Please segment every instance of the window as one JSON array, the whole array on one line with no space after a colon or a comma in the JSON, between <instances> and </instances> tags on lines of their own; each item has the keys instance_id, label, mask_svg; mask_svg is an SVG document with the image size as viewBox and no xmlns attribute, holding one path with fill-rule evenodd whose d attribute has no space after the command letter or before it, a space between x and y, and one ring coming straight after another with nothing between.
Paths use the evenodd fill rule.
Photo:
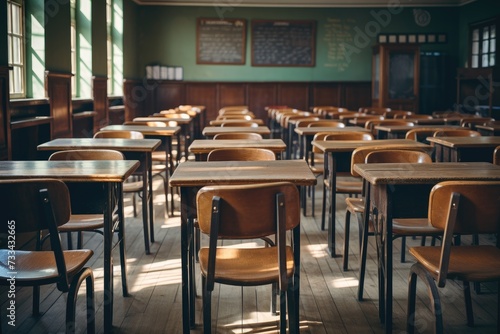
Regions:
<instances>
[{"instance_id":1,"label":"window","mask_svg":"<svg viewBox=\"0 0 500 334\"><path fill-rule=\"evenodd\" d=\"M72 96L75 97L77 94L77 49L76 42L77 44L76 21L76 0L71 0L70 4L71 12L71 27L70 25L71 33L71 70L72 74L71 83Z\"/></svg>"},{"instance_id":2,"label":"window","mask_svg":"<svg viewBox=\"0 0 500 334\"><path fill-rule=\"evenodd\" d=\"M107 65L108 87L108 95L121 95L123 91L122 84L123 86L123 6L123 0L106 0L107 14L106 18L108 31L107 32Z\"/></svg>"},{"instance_id":3,"label":"window","mask_svg":"<svg viewBox=\"0 0 500 334\"><path fill-rule=\"evenodd\" d=\"M488 21L471 25L470 30L470 40L471 42L470 57L469 61L472 68L478 68L491 67L496 65L496 48L497 44L496 33L496 24L494 20L490 20Z\"/></svg>"},{"instance_id":4,"label":"window","mask_svg":"<svg viewBox=\"0 0 500 334\"><path fill-rule=\"evenodd\" d=\"M8 14L7 12L8 23L7 21L8 53L9 76L10 94L11 97L25 97L25 86L24 41L24 18L22 2L7 0L7 6Z\"/></svg>"},{"instance_id":5,"label":"window","mask_svg":"<svg viewBox=\"0 0 500 334\"><path fill-rule=\"evenodd\" d=\"M73 74L72 87L72 93L73 97L91 98L92 94L91 90L92 70L92 50L91 27L91 0L71 0L70 4L71 8L71 69Z\"/></svg>"},{"instance_id":6,"label":"window","mask_svg":"<svg viewBox=\"0 0 500 334\"><path fill-rule=\"evenodd\" d=\"M113 10L112 6L113 6L112 0L106 0L106 13L107 35L107 74L108 78L107 83L107 90L109 95L113 95L113 41L112 37L113 17Z\"/></svg>"}]
</instances>

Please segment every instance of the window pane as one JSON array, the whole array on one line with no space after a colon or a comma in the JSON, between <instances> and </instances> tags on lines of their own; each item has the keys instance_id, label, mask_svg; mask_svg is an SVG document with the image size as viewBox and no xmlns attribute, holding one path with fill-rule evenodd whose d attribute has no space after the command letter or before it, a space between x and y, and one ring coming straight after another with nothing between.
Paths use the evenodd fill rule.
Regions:
<instances>
[{"instance_id":1,"label":"window pane","mask_svg":"<svg viewBox=\"0 0 500 334\"><path fill-rule=\"evenodd\" d=\"M489 66L495 66L495 58L496 54L495 53L491 53L490 55Z\"/></svg>"},{"instance_id":2,"label":"window pane","mask_svg":"<svg viewBox=\"0 0 500 334\"><path fill-rule=\"evenodd\" d=\"M8 21L7 19L8 24L7 27L7 31L8 33L12 33L12 29L11 26L12 28L11 20L12 4L9 3L8 6L8 13L7 17Z\"/></svg>"},{"instance_id":3,"label":"window pane","mask_svg":"<svg viewBox=\"0 0 500 334\"><path fill-rule=\"evenodd\" d=\"M471 59L472 64L471 65L472 68L478 68L478 57L477 55L473 55Z\"/></svg>"},{"instance_id":4,"label":"window pane","mask_svg":"<svg viewBox=\"0 0 500 334\"><path fill-rule=\"evenodd\" d=\"M479 29L474 29L472 35L472 40L474 41L478 41L479 39Z\"/></svg>"},{"instance_id":5,"label":"window pane","mask_svg":"<svg viewBox=\"0 0 500 334\"><path fill-rule=\"evenodd\" d=\"M14 37L13 39L13 43L12 47L13 47L12 51L13 55L12 64L18 64L18 65L22 64L21 57L21 39L17 37Z\"/></svg>"},{"instance_id":6,"label":"window pane","mask_svg":"<svg viewBox=\"0 0 500 334\"><path fill-rule=\"evenodd\" d=\"M473 42L472 47L472 54L478 54L479 52L479 42Z\"/></svg>"},{"instance_id":7,"label":"window pane","mask_svg":"<svg viewBox=\"0 0 500 334\"><path fill-rule=\"evenodd\" d=\"M9 49L8 56L8 63L11 64L12 64L12 37L10 34L8 37L8 51Z\"/></svg>"},{"instance_id":8,"label":"window pane","mask_svg":"<svg viewBox=\"0 0 500 334\"><path fill-rule=\"evenodd\" d=\"M490 42L490 52L495 52L496 50L496 39L491 39Z\"/></svg>"},{"instance_id":9,"label":"window pane","mask_svg":"<svg viewBox=\"0 0 500 334\"><path fill-rule=\"evenodd\" d=\"M22 68L17 66L16 66L12 69L14 70L13 74L14 80L14 93L22 93L22 86L23 82L22 77Z\"/></svg>"},{"instance_id":10,"label":"window pane","mask_svg":"<svg viewBox=\"0 0 500 334\"><path fill-rule=\"evenodd\" d=\"M489 51L489 40L483 40L481 53L488 53Z\"/></svg>"},{"instance_id":11,"label":"window pane","mask_svg":"<svg viewBox=\"0 0 500 334\"><path fill-rule=\"evenodd\" d=\"M487 64L489 63L488 60L489 60L488 58L488 54L483 54L482 57L482 67L486 67L490 66Z\"/></svg>"},{"instance_id":12,"label":"window pane","mask_svg":"<svg viewBox=\"0 0 500 334\"><path fill-rule=\"evenodd\" d=\"M490 28L490 37L492 38L496 38L496 27L495 25L491 25Z\"/></svg>"},{"instance_id":13,"label":"window pane","mask_svg":"<svg viewBox=\"0 0 500 334\"><path fill-rule=\"evenodd\" d=\"M20 29L20 7L17 5L13 5L12 8L12 32L15 34L20 34L21 30Z\"/></svg>"},{"instance_id":14,"label":"window pane","mask_svg":"<svg viewBox=\"0 0 500 334\"><path fill-rule=\"evenodd\" d=\"M13 70L11 69L9 69L9 93L12 94L14 93L14 79Z\"/></svg>"},{"instance_id":15,"label":"window pane","mask_svg":"<svg viewBox=\"0 0 500 334\"><path fill-rule=\"evenodd\" d=\"M483 40L485 39L489 39L489 27L487 26L483 28Z\"/></svg>"}]
</instances>

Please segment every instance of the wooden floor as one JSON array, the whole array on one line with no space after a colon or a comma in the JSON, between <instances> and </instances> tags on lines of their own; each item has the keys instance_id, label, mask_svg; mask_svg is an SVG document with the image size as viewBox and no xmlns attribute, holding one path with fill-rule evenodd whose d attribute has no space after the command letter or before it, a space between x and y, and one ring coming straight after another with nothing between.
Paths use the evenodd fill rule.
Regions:
<instances>
[{"instance_id":1,"label":"wooden floor","mask_svg":"<svg viewBox=\"0 0 500 334\"><path fill-rule=\"evenodd\" d=\"M156 241L152 246L150 255L144 255L142 224L139 219L133 217L130 198L126 200L126 236L128 260L128 280L131 296L124 298L121 294L120 272L117 249L115 252L115 276L114 333L182 333L181 318L180 222L178 210L175 217L166 218L164 207L165 199L160 181L155 181L155 229ZM353 220L349 256L349 272L342 271L342 257L332 258L326 253L327 231L320 231L321 195L319 184L316 193L316 217L302 217L301 226L302 262L300 300L300 333L382 333L384 329L378 318L377 271L373 239L370 246L365 288L365 301L357 301L358 271L358 259L357 224ZM213 297L213 333L277 333L278 317L269 313L270 287L250 288L216 286ZM473 303L476 326L469 329L465 324L465 313L460 283L450 282L440 291L443 303L444 325L446 333L496 333L497 292L496 285L483 284L480 295L473 294ZM16 328L6 325L6 294L4 289L1 294L3 303L1 308L3 331L9 333L64 333L64 316L66 296L52 286L42 287L41 304L42 317L31 317L31 289L21 288L16 293ZM406 263L395 262L394 283L394 332L404 332L407 296L407 276L413 260L409 254ZM96 287L97 333L103 333L103 304L102 235L90 233L84 236L84 247L95 250L95 254L90 263L94 271ZM432 315L428 308L429 301L423 284L418 283L417 326L420 332L431 332L433 324ZM344 208L344 202L339 196L337 211L337 252L342 255ZM79 313L77 327L79 332L85 332L84 298L78 301ZM201 298L197 297L197 326L191 333L201 333ZM395 241L395 255L399 256L400 241ZM419 240L409 240L408 245L417 245ZM200 286L198 271L198 292ZM83 297L84 287L80 290ZM177 209L179 203L176 195Z\"/></svg>"}]
</instances>

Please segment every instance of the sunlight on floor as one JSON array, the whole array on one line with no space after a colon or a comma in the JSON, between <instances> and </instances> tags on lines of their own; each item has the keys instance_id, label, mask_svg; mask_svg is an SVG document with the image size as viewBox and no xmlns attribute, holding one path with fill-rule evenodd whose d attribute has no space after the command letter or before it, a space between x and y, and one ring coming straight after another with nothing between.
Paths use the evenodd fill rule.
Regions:
<instances>
[{"instance_id":1,"label":"sunlight on floor","mask_svg":"<svg viewBox=\"0 0 500 334\"><path fill-rule=\"evenodd\" d=\"M352 277L347 277L345 278L340 278L334 279L332 283L334 288L338 288L357 287L359 284L359 280Z\"/></svg>"}]
</instances>

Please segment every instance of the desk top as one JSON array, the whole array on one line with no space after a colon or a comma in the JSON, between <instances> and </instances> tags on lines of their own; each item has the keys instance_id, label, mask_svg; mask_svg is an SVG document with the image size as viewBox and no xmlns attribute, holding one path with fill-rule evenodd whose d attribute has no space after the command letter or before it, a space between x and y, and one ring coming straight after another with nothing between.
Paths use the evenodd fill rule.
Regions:
<instances>
[{"instance_id":1,"label":"desk top","mask_svg":"<svg viewBox=\"0 0 500 334\"><path fill-rule=\"evenodd\" d=\"M235 127L229 126L225 127L215 126L208 126L203 129L202 134L208 137L211 137L217 134L222 133L246 132L258 133L262 135L268 135L270 134L270 130L267 126L251 127Z\"/></svg>"},{"instance_id":2,"label":"desk top","mask_svg":"<svg viewBox=\"0 0 500 334\"><path fill-rule=\"evenodd\" d=\"M179 164L170 178L170 185L174 187L179 186L199 186L212 185L235 184L244 184L287 181L302 186L307 186L316 184L316 178L304 160L276 160L272 161L238 161L216 162L195 162L189 161Z\"/></svg>"},{"instance_id":3,"label":"desk top","mask_svg":"<svg viewBox=\"0 0 500 334\"><path fill-rule=\"evenodd\" d=\"M188 124L192 122L193 118L188 118L190 119L184 118L170 118L159 116L151 116L147 117L137 117L132 120L135 122L145 122L152 121L167 122L172 121L178 123L179 125Z\"/></svg>"},{"instance_id":4,"label":"desk top","mask_svg":"<svg viewBox=\"0 0 500 334\"><path fill-rule=\"evenodd\" d=\"M101 138L60 138L38 145L37 150L53 151L75 149L112 149L129 152L153 152L162 142L158 139L135 139Z\"/></svg>"},{"instance_id":5,"label":"desk top","mask_svg":"<svg viewBox=\"0 0 500 334\"><path fill-rule=\"evenodd\" d=\"M189 151L196 154L208 153L215 149L230 148L261 148L268 149L276 153L283 152L286 148L286 144L280 139L273 139L251 140L243 139L225 140L212 140L194 140L189 147Z\"/></svg>"},{"instance_id":6,"label":"desk top","mask_svg":"<svg viewBox=\"0 0 500 334\"><path fill-rule=\"evenodd\" d=\"M455 125L416 125L412 126L404 125L375 125L375 129L380 131L384 131L390 133L397 133L406 132L413 129L434 129L437 131L448 129L463 129L465 128Z\"/></svg>"},{"instance_id":7,"label":"desk top","mask_svg":"<svg viewBox=\"0 0 500 334\"><path fill-rule=\"evenodd\" d=\"M479 129L487 130L492 131L500 131L500 124L497 124L493 125L475 125L476 128Z\"/></svg>"},{"instance_id":8,"label":"desk top","mask_svg":"<svg viewBox=\"0 0 500 334\"><path fill-rule=\"evenodd\" d=\"M56 178L64 181L85 182L122 182L128 178L139 166L139 161L133 160L97 160L75 161L48 161L42 160L40 161L0 161L0 179L33 178Z\"/></svg>"},{"instance_id":9,"label":"desk top","mask_svg":"<svg viewBox=\"0 0 500 334\"><path fill-rule=\"evenodd\" d=\"M490 163L480 162L465 162L459 163L447 162L445 163L386 163L354 164L354 170L361 176L373 185L382 184L432 184L448 180L476 180L481 181L500 180L500 167Z\"/></svg>"},{"instance_id":10,"label":"desk top","mask_svg":"<svg viewBox=\"0 0 500 334\"><path fill-rule=\"evenodd\" d=\"M370 130L361 127L355 126L348 126L343 128L333 127L298 127L294 129L295 132L300 135L304 135L306 136L311 135L315 135L316 133L323 132L349 132L353 131L358 132L370 132Z\"/></svg>"},{"instance_id":11,"label":"desk top","mask_svg":"<svg viewBox=\"0 0 500 334\"><path fill-rule=\"evenodd\" d=\"M264 125L264 121L261 119L253 119L249 120L239 119L229 119L227 120L211 120L210 122L210 126L219 126L223 123L233 123L248 122L252 122L256 123L260 125Z\"/></svg>"},{"instance_id":12,"label":"desk top","mask_svg":"<svg viewBox=\"0 0 500 334\"><path fill-rule=\"evenodd\" d=\"M417 125L444 125L446 120L438 118L426 119L425 118L419 119L413 119L410 117L403 120L412 122Z\"/></svg>"},{"instance_id":13,"label":"desk top","mask_svg":"<svg viewBox=\"0 0 500 334\"><path fill-rule=\"evenodd\" d=\"M465 148L470 147L474 148L483 147L491 147L500 146L500 136L481 136L477 137L426 137L427 141L437 144L452 148Z\"/></svg>"},{"instance_id":14,"label":"desk top","mask_svg":"<svg viewBox=\"0 0 500 334\"><path fill-rule=\"evenodd\" d=\"M413 140L401 139L383 139L381 140L372 140L360 141L362 140L348 141L341 140L333 141L313 141L312 145L317 147L323 152L349 152L359 147L366 146L378 146L376 147L391 146L409 148L418 148L432 150L432 147L426 144L418 142Z\"/></svg>"},{"instance_id":15,"label":"desk top","mask_svg":"<svg viewBox=\"0 0 500 334\"><path fill-rule=\"evenodd\" d=\"M137 131L142 133L145 135L169 136L176 135L180 130L180 126L170 127L159 127L143 125L111 125L101 128L102 131L112 130L110 131L118 130Z\"/></svg>"}]
</instances>

